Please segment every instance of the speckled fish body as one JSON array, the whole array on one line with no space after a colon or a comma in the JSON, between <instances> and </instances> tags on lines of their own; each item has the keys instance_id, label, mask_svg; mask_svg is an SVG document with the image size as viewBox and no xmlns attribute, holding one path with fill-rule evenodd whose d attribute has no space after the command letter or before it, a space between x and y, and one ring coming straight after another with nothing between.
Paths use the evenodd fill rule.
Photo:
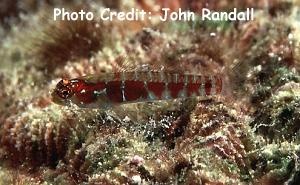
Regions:
<instances>
[{"instance_id":1,"label":"speckled fish body","mask_svg":"<svg viewBox=\"0 0 300 185\"><path fill-rule=\"evenodd\" d=\"M216 75L206 76L186 74L153 71L141 72L137 71L135 72L124 72L110 73L102 75L86 76L69 80L63 80L58 83L53 93L54 101L55 102L62 104L76 103L79 107L96 108L106 108L120 104L136 102L143 102L159 100L166 100L199 96L205 97L222 93L222 80L220 76Z\"/></svg>"}]
</instances>

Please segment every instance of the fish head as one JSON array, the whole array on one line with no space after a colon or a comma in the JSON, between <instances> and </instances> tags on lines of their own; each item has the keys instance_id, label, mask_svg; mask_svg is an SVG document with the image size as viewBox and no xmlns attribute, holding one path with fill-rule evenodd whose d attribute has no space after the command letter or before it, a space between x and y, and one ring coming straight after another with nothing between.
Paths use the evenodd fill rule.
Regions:
<instances>
[{"instance_id":1,"label":"fish head","mask_svg":"<svg viewBox=\"0 0 300 185\"><path fill-rule=\"evenodd\" d=\"M55 88L51 93L52 99L53 102L58 104L61 105L69 105L73 96L74 96L76 87L77 87L77 81L75 80L61 79L57 84Z\"/></svg>"}]
</instances>

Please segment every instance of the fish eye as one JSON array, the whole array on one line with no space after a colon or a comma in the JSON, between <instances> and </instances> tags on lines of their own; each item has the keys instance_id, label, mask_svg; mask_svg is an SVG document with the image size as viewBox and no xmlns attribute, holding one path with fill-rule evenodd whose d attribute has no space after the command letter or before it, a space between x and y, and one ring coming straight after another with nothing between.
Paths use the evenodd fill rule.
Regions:
<instances>
[{"instance_id":1,"label":"fish eye","mask_svg":"<svg viewBox=\"0 0 300 185\"><path fill-rule=\"evenodd\" d=\"M57 84L56 89L56 91L55 89L57 95L61 98L63 99L67 99L69 98L74 94L72 90L72 85L69 81L63 80L62 80Z\"/></svg>"},{"instance_id":2,"label":"fish eye","mask_svg":"<svg viewBox=\"0 0 300 185\"><path fill-rule=\"evenodd\" d=\"M61 93L62 97L67 98L70 93L68 90L62 90Z\"/></svg>"},{"instance_id":3,"label":"fish eye","mask_svg":"<svg viewBox=\"0 0 300 185\"><path fill-rule=\"evenodd\" d=\"M64 89L58 89L56 92L58 96L64 99L66 99L70 98L73 94L71 90L66 88L62 88Z\"/></svg>"}]
</instances>

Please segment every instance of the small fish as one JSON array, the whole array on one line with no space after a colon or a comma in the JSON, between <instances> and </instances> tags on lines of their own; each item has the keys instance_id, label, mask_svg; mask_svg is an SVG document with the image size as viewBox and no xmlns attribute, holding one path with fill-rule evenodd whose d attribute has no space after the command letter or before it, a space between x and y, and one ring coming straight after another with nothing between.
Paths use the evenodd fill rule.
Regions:
<instances>
[{"instance_id":1,"label":"small fish","mask_svg":"<svg viewBox=\"0 0 300 185\"><path fill-rule=\"evenodd\" d=\"M124 72L108 73L100 75L86 76L73 79L62 79L56 86L52 94L53 101L58 104L65 105L75 104L80 107L85 108L99 108L106 109L119 104L138 102L146 102L158 100L168 100L172 99L194 97L199 96L204 97L219 94L222 92L222 80L220 76L216 75L206 76L187 74L164 72L166 71L136 71L134 72Z\"/></svg>"}]
</instances>

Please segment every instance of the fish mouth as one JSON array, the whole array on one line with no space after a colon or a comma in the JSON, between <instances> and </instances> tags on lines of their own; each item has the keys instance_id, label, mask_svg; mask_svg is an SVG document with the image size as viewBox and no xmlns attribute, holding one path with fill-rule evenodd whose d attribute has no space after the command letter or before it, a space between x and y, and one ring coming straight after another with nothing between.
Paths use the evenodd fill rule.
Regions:
<instances>
[{"instance_id":1,"label":"fish mouth","mask_svg":"<svg viewBox=\"0 0 300 185\"><path fill-rule=\"evenodd\" d=\"M54 89L51 93L50 91L52 103L53 101L55 104L62 105L67 106L65 105L70 105L70 100L68 99L64 99L58 96L55 90Z\"/></svg>"}]
</instances>

